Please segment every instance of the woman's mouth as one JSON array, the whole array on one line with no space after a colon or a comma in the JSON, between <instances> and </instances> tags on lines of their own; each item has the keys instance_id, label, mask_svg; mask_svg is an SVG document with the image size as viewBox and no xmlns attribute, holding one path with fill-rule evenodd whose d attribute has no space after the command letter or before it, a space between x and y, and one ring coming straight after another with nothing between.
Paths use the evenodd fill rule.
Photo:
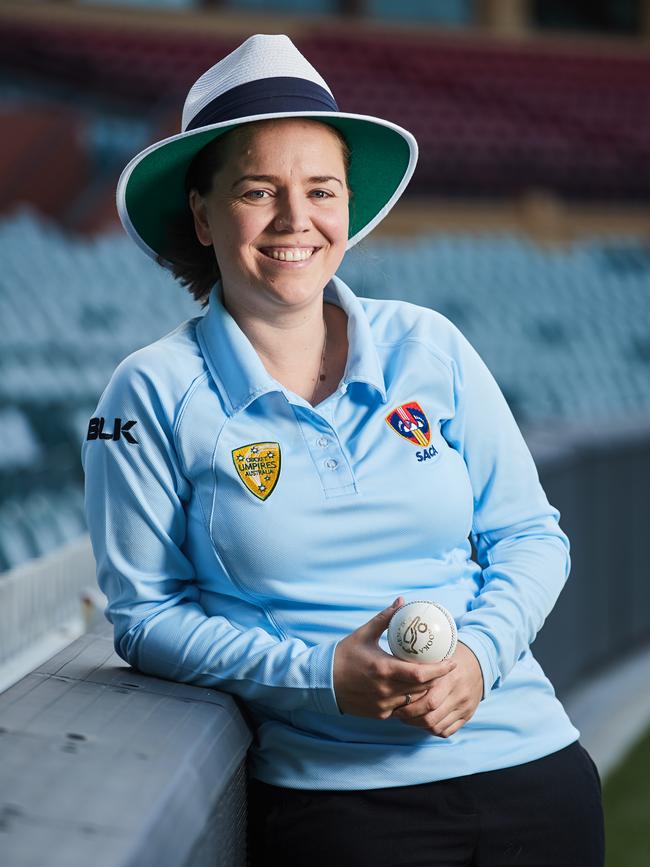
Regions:
<instances>
[{"instance_id":1,"label":"woman's mouth","mask_svg":"<svg viewBox=\"0 0 650 867\"><path fill-rule=\"evenodd\" d=\"M267 257L277 261L296 262L302 262L311 258L313 254L321 248L313 247L288 247L274 246L270 247L259 248L261 253Z\"/></svg>"}]
</instances>

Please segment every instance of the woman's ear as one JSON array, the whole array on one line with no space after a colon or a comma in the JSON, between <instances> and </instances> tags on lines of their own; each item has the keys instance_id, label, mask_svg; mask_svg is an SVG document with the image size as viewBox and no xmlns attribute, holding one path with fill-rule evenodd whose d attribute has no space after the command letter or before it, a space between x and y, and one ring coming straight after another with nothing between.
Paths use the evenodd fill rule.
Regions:
<instances>
[{"instance_id":1,"label":"woman's ear","mask_svg":"<svg viewBox=\"0 0 650 867\"><path fill-rule=\"evenodd\" d=\"M191 211L192 210L197 238L202 245L207 246L212 246L212 241L207 214L206 202L194 187L190 192L188 200Z\"/></svg>"}]
</instances>

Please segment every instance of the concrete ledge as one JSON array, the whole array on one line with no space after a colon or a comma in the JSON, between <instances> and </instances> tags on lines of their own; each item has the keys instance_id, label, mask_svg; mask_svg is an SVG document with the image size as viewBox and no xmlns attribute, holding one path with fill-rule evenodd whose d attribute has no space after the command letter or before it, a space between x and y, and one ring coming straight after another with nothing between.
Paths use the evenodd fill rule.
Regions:
<instances>
[{"instance_id":1,"label":"concrete ledge","mask_svg":"<svg viewBox=\"0 0 650 867\"><path fill-rule=\"evenodd\" d=\"M110 624L82 636L0 695L0 848L4 865L42 865L46 857L48 867L118 867L178 867L182 865L243 865L245 861L246 788L245 759L252 736L235 700L229 694L138 674L115 654Z\"/></svg>"}]
</instances>

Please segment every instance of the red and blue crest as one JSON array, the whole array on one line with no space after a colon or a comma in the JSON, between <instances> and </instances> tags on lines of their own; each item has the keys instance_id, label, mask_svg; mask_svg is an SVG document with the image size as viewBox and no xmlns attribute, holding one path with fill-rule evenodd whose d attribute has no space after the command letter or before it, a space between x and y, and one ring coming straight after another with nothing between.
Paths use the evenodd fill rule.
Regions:
<instances>
[{"instance_id":1,"label":"red and blue crest","mask_svg":"<svg viewBox=\"0 0 650 867\"><path fill-rule=\"evenodd\" d=\"M388 424L395 432L415 445L421 447L429 446L430 439L430 425L425 413L417 401L411 401L392 409L385 419Z\"/></svg>"}]
</instances>

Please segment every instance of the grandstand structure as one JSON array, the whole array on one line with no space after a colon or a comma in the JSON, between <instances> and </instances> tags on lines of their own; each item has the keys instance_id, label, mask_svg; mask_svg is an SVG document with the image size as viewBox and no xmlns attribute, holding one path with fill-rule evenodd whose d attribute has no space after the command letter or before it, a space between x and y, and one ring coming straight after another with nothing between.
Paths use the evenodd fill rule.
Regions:
<instances>
[{"instance_id":1,"label":"grandstand structure","mask_svg":"<svg viewBox=\"0 0 650 867\"><path fill-rule=\"evenodd\" d=\"M156 13L107 3L8 3L0 5L0 80L3 120L12 133L0 144L0 255L0 316L4 331L0 354L0 432L4 433L0 467L0 570L40 555L84 531L79 445L85 424L114 366L129 352L199 311L169 275L146 259L124 235L115 210L115 184L123 165L148 142L179 132L181 103L192 80L254 30L283 29L324 74L343 109L384 116L413 130L420 144L420 163L402 202L368 240L347 255L340 273L359 294L400 297L439 309L467 333L492 369L522 426L647 413L650 403L650 339L647 316L650 269L650 112L650 60L643 39L588 40L578 43L546 36L533 39L504 35L504 20L491 36L474 26L465 29L471 4L434 4L447 27L424 27L348 18L344 26L312 5L313 15L260 18L234 2L229 10L156 9Z\"/></svg>"},{"instance_id":2,"label":"grandstand structure","mask_svg":"<svg viewBox=\"0 0 650 867\"><path fill-rule=\"evenodd\" d=\"M639 41L566 43L561 40L491 37L474 30L346 24L317 14L274 20L325 75L343 109L382 115L413 130L421 147L419 166L402 203L366 242L349 254L340 273L360 294L401 297L437 308L465 330L493 371L520 422L527 425L577 414L585 418L648 410L650 341L646 318L650 257L648 242L650 187L650 58ZM150 141L179 132L181 99L193 79L252 31L272 22L242 15L243 3L224 13L157 10L156 16L103 3L5 3L0 8L0 65L3 119L12 132L0 146L0 244L3 264L0 303L5 338L1 347L0 424L4 442L0 465L0 570L42 553L84 531L78 447L84 424L113 368L122 357L198 311L177 286L127 241L118 222L114 200L116 179L127 160ZM435 4L443 23L468 24L469 4Z\"/></svg>"},{"instance_id":3,"label":"grandstand structure","mask_svg":"<svg viewBox=\"0 0 650 867\"><path fill-rule=\"evenodd\" d=\"M501 201L541 188L572 202L647 204L650 194L650 177L645 169L650 155L650 118L646 109L650 95L650 59L643 43L589 43L577 49L560 40L515 41L467 32L362 26L343 27L327 18L286 18L270 25L288 33L326 78L343 110L385 116L415 132L422 154L405 200L438 198ZM6 169L0 200L3 211L18 193L59 218L68 229L94 232L115 222L114 189L118 170L142 142L179 133L181 101L194 79L253 30L261 30L268 20L225 14L133 16L91 4L6 3L0 7L0 56L7 91L3 113L16 132L1 156ZM47 135L52 157L59 168L56 178L44 176L38 149Z\"/></svg>"},{"instance_id":4,"label":"grandstand structure","mask_svg":"<svg viewBox=\"0 0 650 867\"><path fill-rule=\"evenodd\" d=\"M7 134L0 141L0 732L15 746L9 774L12 804L39 805L22 826L21 812L0 806L0 827L15 852L32 853L36 863L55 831L63 863L193 864L241 864L245 805L245 754L251 736L232 696L147 677L131 670L114 654L85 531L80 448L99 397L118 361L202 311L188 293L127 238L116 215L115 186L123 165L150 142L179 133L184 95L197 76L254 32L286 33L325 76L342 110L385 117L412 130L421 146L418 168L402 200L374 232L347 254L338 274L361 296L403 299L439 310L463 331L495 376L534 454L550 501L559 507L572 545L572 578L534 647L561 698L648 639L647 570L642 542L650 462L650 0L593 4L593 33L559 32L554 25L576 28L589 5L528 0L447 0L401 4L375 0L0 0L0 114ZM150 748L149 739L167 746L169 720L184 721L186 734L176 753ZM41 791L42 774L67 781L68 808ZM602 725L592 755L609 768L611 731ZM191 746L205 739L216 744L206 765L196 766ZM118 775L123 799L93 784ZM580 703L595 718L591 693L582 693ZM628 535L630 545L622 552L611 541ZM104 718L118 721L107 741ZM62 718L69 730L58 750ZM40 747L27 758L23 741ZM639 683L638 667L625 683ZM630 739L618 738L619 756Z\"/></svg>"},{"instance_id":5,"label":"grandstand structure","mask_svg":"<svg viewBox=\"0 0 650 867\"><path fill-rule=\"evenodd\" d=\"M526 238L502 233L464 234L435 233L411 239L371 239L349 252L338 274L362 296L404 299L439 310L461 328L489 365L521 427L568 426L579 420L609 426L613 417L650 415L650 244L626 237L579 241L566 248L545 249ZM32 209L25 208L0 221L0 320L4 331L0 355L0 425L3 447L0 469L4 495L0 507L0 566L7 568L46 552L85 531L79 449L98 398L118 362L135 349L165 334L182 320L200 314L197 303L177 285L169 273L154 264L121 232L106 232L95 237L72 236Z\"/></svg>"}]
</instances>

